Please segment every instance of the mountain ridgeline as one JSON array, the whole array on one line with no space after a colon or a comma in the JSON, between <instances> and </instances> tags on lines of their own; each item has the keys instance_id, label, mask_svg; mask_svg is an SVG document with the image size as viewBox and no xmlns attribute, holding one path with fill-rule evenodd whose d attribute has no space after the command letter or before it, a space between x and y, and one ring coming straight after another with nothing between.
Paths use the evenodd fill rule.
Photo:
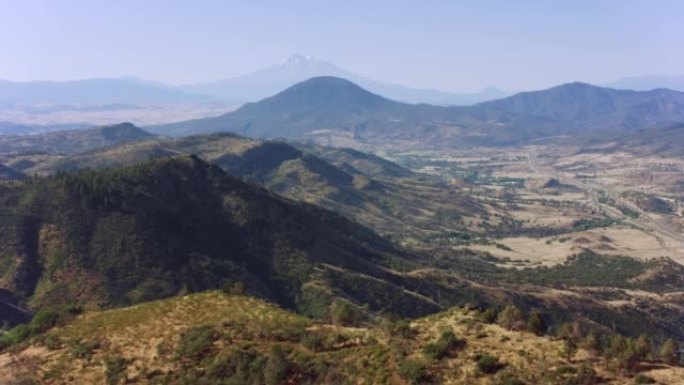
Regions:
<instances>
[{"instance_id":1,"label":"mountain ridgeline","mask_svg":"<svg viewBox=\"0 0 684 385\"><path fill-rule=\"evenodd\" d=\"M255 72L232 78L182 86L184 90L194 93L211 96L220 100L233 100L256 101L275 94L292 85L314 77L331 76L347 79L371 91L385 96L392 99L412 103L428 103L438 105L470 105L479 102L505 96L504 92L493 87L489 87L479 92L469 93L456 93L425 89L418 89L395 84L384 83L351 73L329 62L306 56L294 54L279 64Z\"/></svg>"},{"instance_id":2,"label":"mountain ridgeline","mask_svg":"<svg viewBox=\"0 0 684 385\"><path fill-rule=\"evenodd\" d=\"M331 212L306 204L291 201L227 175L219 168L191 156L181 156L116 170L86 171L75 174L64 174L3 186L2 225L2 272L0 286L7 288L19 299L33 308L75 302L92 306L117 306L190 292L243 285L247 293L266 298L313 316L324 317L332 298L345 297L357 303L371 303L374 308L387 308L416 315L434 311L438 308L434 303L395 286L412 281L393 271L413 266L415 257L369 231ZM344 288L352 281L373 283L371 292L347 292Z\"/></svg>"},{"instance_id":3,"label":"mountain ridgeline","mask_svg":"<svg viewBox=\"0 0 684 385\"><path fill-rule=\"evenodd\" d=\"M606 331L616 325L619 332L632 335L645 331L660 339L669 336L683 337L678 326L678 310L653 303L624 310L581 293L546 297L547 286L599 286L611 291L619 287L669 292L680 286L684 267L666 259L643 262L588 253L551 269L505 270L469 251L410 251L333 212L309 204L290 200L226 174L223 170L194 156L183 155L163 158L123 168L94 171L88 170L1 184L0 237L0 285L5 291L0 306L10 309L0 321L11 323L28 317L29 311L59 305L77 304L94 308L116 307L191 292L216 289L245 293L267 299L317 319L331 319L337 302L347 302L357 317L364 318L385 312L411 317L429 314L455 305L500 306L513 303L525 309L543 308L550 326L575 318ZM607 269L613 272L609 277L595 273Z\"/></svg>"},{"instance_id":4,"label":"mountain ridgeline","mask_svg":"<svg viewBox=\"0 0 684 385\"><path fill-rule=\"evenodd\" d=\"M139 128L130 123L123 123L112 125L102 126L79 130L68 130L31 135L10 135L0 136L0 153L36 153L69 154L77 153L96 149L112 145L137 141L153 137L154 135Z\"/></svg>"},{"instance_id":5,"label":"mountain ridgeline","mask_svg":"<svg viewBox=\"0 0 684 385\"><path fill-rule=\"evenodd\" d=\"M273 141L259 141L227 133L178 138L152 137L72 154L0 154L0 161L5 163L6 179L17 179L12 175L50 175L60 172L73 172L83 169L120 168L159 158L193 154L224 169L231 174L270 189L287 197L315 204L340 213L383 234L401 234L405 237L445 227L454 228L464 227L463 218L484 213L480 205L460 191L457 186L451 186L435 178L412 172L394 163L373 155L351 150ZM431 215L437 211L441 215Z\"/></svg>"},{"instance_id":6,"label":"mountain ridgeline","mask_svg":"<svg viewBox=\"0 0 684 385\"><path fill-rule=\"evenodd\" d=\"M662 89L642 92L608 89L581 83L572 83L541 91L521 93L502 99L467 107L440 107L422 104L414 105L393 101L372 93L344 79L332 77L316 77L297 84L272 97L253 103L248 103L236 111L217 117L150 127L148 129L159 134L180 136L191 134L227 131L258 138L284 138L313 141L324 144L383 147L396 146L419 148L450 147L469 145L505 145L560 136L602 135L607 136L636 130L657 124L675 123L684 120L684 93Z\"/></svg>"}]
</instances>

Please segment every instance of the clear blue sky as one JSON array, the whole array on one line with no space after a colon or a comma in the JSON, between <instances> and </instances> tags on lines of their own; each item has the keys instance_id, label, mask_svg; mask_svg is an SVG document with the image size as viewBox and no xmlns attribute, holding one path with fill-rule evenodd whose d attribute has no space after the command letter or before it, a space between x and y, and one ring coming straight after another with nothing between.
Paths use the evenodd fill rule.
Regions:
<instances>
[{"instance_id":1,"label":"clear blue sky","mask_svg":"<svg viewBox=\"0 0 684 385\"><path fill-rule=\"evenodd\" d=\"M0 79L23 80L49 79L54 80L131 75L172 83L183 83L235 76L268 66L294 53L308 54L334 63L345 69L380 80L453 91L475 90L490 85L519 90L544 87L575 80L599 83L632 74L684 74L684 0L581 0L419 1L325 0L312 1L116 0L0 0Z\"/></svg>"}]
</instances>

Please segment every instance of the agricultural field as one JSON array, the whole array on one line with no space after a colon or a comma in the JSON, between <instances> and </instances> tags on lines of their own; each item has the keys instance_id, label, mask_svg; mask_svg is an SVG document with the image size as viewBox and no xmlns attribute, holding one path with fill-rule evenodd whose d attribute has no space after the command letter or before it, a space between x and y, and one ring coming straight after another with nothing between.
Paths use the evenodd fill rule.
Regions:
<instances>
[{"instance_id":1,"label":"agricultural field","mask_svg":"<svg viewBox=\"0 0 684 385\"><path fill-rule=\"evenodd\" d=\"M506 222L518 224L517 229L508 230L502 226L483 226L486 242L463 242L453 247L478 250L509 260L517 266L550 265L562 262L569 256L585 250L612 255L624 255L646 260L666 256L680 263L684 262L684 215L684 163L681 159L637 156L627 153L586 153L575 147L549 146L512 148L478 148L440 152L386 152L381 154L408 168L438 176L447 181L464 180L474 186L469 189L475 198L488 206L500 209L490 215L500 217Z\"/></svg>"}]
</instances>

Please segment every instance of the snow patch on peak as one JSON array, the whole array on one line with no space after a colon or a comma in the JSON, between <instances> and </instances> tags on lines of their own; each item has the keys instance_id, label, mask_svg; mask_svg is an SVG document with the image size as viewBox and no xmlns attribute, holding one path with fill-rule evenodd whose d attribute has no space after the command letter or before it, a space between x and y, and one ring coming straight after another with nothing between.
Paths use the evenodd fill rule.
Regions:
<instances>
[{"instance_id":1,"label":"snow patch on peak","mask_svg":"<svg viewBox=\"0 0 684 385\"><path fill-rule=\"evenodd\" d=\"M315 64L316 60L310 55L292 54L287 58L280 63L278 63L282 66L312 66Z\"/></svg>"}]
</instances>

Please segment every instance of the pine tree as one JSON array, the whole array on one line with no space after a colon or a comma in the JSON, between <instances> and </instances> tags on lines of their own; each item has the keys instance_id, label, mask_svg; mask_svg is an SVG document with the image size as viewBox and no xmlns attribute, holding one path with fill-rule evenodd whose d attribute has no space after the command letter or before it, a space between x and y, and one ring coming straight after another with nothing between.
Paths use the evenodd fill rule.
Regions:
<instances>
[{"instance_id":1,"label":"pine tree","mask_svg":"<svg viewBox=\"0 0 684 385\"><path fill-rule=\"evenodd\" d=\"M546 326L542 317L539 311L533 310L530 314L527 324L527 330L539 336L543 335L546 330Z\"/></svg>"},{"instance_id":2,"label":"pine tree","mask_svg":"<svg viewBox=\"0 0 684 385\"><path fill-rule=\"evenodd\" d=\"M601 352L601 342L594 332L592 331L583 339L581 344L582 348L586 349L594 355L596 355Z\"/></svg>"},{"instance_id":3,"label":"pine tree","mask_svg":"<svg viewBox=\"0 0 684 385\"><path fill-rule=\"evenodd\" d=\"M660 358L662 361L671 365L678 365L678 354L679 348L678 343L671 338L668 338L662 346L660 352Z\"/></svg>"},{"instance_id":4,"label":"pine tree","mask_svg":"<svg viewBox=\"0 0 684 385\"><path fill-rule=\"evenodd\" d=\"M563 342L562 353L565 358L570 362L572 362L572 359L578 349L577 343L574 339L570 338L566 338Z\"/></svg>"},{"instance_id":5,"label":"pine tree","mask_svg":"<svg viewBox=\"0 0 684 385\"><path fill-rule=\"evenodd\" d=\"M638 356L639 360L643 360L652 359L653 354L652 353L652 345L650 340L647 335L641 334L635 342L635 351Z\"/></svg>"},{"instance_id":6,"label":"pine tree","mask_svg":"<svg viewBox=\"0 0 684 385\"><path fill-rule=\"evenodd\" d=\"M525 322L523 313L520 309L513 305L509 305L498 315L497 322L500 325L510 330L515 329L517 330L525 328Z\"/></svg>"}]
</instances>

